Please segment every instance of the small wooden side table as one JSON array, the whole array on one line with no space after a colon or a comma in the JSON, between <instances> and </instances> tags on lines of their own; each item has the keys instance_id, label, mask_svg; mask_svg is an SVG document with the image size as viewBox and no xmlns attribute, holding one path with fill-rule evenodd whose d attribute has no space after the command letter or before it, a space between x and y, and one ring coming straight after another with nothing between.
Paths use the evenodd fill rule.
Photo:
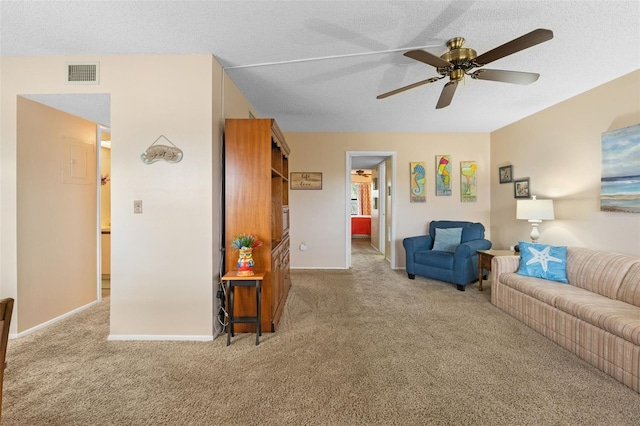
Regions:
<instances>
[{"instance_id":1,"label":"small wooden side table","mask_svg":"<svg viewBox=\"0 0 640 426\"><path fill-rule=\"evenodd\" d=\"M509 256L516 255L515 251L507 250L477 250L478 256L479 285L479 291L483 291L482 283L484 274L483 270L491 271L491 261L493 257L498 256Z\"/></svg>"},{"instance_id":2,"label":"small wooden side table","mask_svg":"<svg viewBox=\"0 0 640 426\"><path fill-rule=\"evenodd\" d=\"M256 345L259 345L259 337L261 334L260 322L261 314L261 283L265 276L265 272L255 272L255 274L250 276L241 276L237 275L237 271L228 271L221 279L223 283L226 282L226 287L229 317L228 321L227 340L226 346L230 346L230 338L234 335L234 324L239 323L245 323L256 324ZM256 291L256 315L252 316L234 317L234 287L255 287Z\"/></svg>"}]
</instances>

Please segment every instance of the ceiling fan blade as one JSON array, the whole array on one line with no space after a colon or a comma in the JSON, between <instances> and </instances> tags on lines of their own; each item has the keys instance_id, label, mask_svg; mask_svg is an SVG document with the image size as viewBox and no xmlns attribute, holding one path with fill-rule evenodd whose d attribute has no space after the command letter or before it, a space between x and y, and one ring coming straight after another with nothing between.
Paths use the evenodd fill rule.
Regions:
<instances>
[{"instance_id":1,"label":"ceiling fan blade","mask_svg":"<svg viewBox=\"0 0 640 426\"><path fill-rule=\"evenodd\" d=\"M457 81L450 81L445 85L443 89L440 97L436 106L436 109L440 109L446 107L450 104L453 97L455 93L457 86Z\"/></svg>"},{"instance_id":2,"label":"ceiling fan blade","mask_svg":"<svg viewBox=\"0 0 640 426\"><path fill-rule=\"evenodd\" d=\"M437 68L445 68L453 66L450 62L444 60L437 56L423 50L412 50L404 53L404 56L408 57L415 60L431 65Z\"/></svg>"},{"instance_id":3,"label":"ceiling fan blade","mask_svg":"<svg viewBox=\"0 0 640 426\"><path fill-rule=\"evenodd\" d=\"M474 61L478 66L482 66L499 59L549 40L553 38L553 31L546 29L536 29L536 30L517 38L476 57Z\"/></svg>"},{"instance_id":4,"label":"ceiling fan blade","mask_svg":"<svg viewBox=\"0 0 640 426\"><path fill-rule=\"evenodd\" d=\"M525 85L537 81L540 75L535 73L500 70L486 69L480 69L469 75L474 79L496 81L501 82Z\"/></svg>"},{"instance_id":5,"label":"ceiling fan blade","mask_svg":"<svg viewBox=\"0 0 640 426\"><path fill-rule=\"evenodd\" d=\"M424 80L405 86L383 94L377 96L376 99L383 99L390 96L394 95L413 88L440 80L443 77L435 77Z\"/></svg>"}]
</instances>

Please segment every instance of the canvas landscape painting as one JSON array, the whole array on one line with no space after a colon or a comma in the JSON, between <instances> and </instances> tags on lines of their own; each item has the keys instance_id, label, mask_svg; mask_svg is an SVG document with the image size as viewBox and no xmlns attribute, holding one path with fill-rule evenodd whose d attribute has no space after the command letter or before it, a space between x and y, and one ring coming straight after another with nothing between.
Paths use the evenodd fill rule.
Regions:
<instances>
[{"instance_id":1,"label":"canvas landscape painting","mask_svg":"<svg viewBox=\"0 0 640 426\"><path fill-rule=\"evenodd\" d=\"M606 132L602 134L602 165L600 207L600 211L635 213L640 213L640 124Z\"/></svg>"}]
</instances>

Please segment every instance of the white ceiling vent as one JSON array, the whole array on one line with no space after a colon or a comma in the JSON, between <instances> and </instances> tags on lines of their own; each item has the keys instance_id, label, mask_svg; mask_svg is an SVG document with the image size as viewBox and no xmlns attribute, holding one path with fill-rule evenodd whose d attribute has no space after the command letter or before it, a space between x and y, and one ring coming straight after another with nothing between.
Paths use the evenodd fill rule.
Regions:
<instances>
[{"instance_id":1,"label":"white ceiling vent","mask_svg":"<svg viewBox=\"0 0 640 426\"><path fill-rule=\"evenodd\" d=\"M81 62L83 63L76 62L76 63L67 63L67 73L66 82L69 84L99 84L99 62Z\"/></svg>"}]
</instances>

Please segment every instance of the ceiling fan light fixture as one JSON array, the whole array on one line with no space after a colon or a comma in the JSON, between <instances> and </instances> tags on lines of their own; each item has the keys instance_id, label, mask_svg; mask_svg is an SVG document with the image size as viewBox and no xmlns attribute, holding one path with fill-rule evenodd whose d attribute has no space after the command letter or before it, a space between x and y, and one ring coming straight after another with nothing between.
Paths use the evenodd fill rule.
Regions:
<instances>
[{"instance_id":1,"label":"ceiling fan light fixture","mask_svg":"<svg viewBox=\"0 0 640 426\"><path fill-rule=\"evenodd\" d=\"M450 80L455 82L463 80L465 73L463 69L452 69L449 73Z\"/></svg>"}]
</instances>

